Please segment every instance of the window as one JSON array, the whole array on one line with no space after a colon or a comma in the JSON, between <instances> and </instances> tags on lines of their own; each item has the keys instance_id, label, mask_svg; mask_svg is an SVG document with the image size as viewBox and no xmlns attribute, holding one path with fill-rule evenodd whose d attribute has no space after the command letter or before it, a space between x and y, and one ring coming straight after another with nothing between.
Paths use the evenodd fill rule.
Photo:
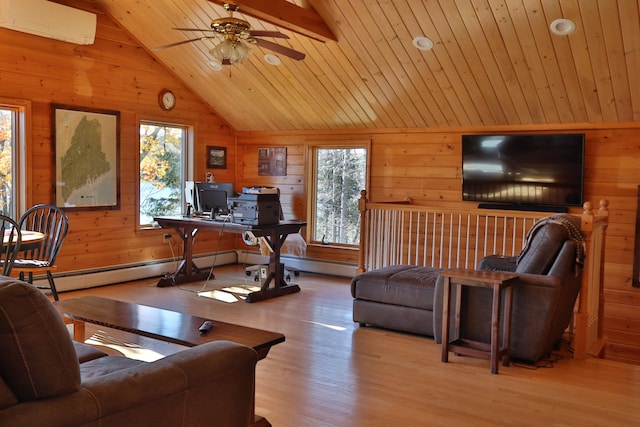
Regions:
<instances>
[{"instance_id":1,"label":"window","mask_svg":"<svg viewBox=\"0 0 640 427\"><path fill-rule=\"evenodd\" d=\"M358 201L360 197L360 191L365 188L366 182L367 160L367 146L354 146L352 147L317 147L313 149L314 172L313 185L313 208L312 241L330 244L358 245L360 236L360 214L358 208Z\"/></svg>"},{"instance_id":2,"label":"window","mask_svg":"<svg viewBox=\"0 0 640 427\"><path fill-rule=\"evenodd\" d=\"M19 175L18 171L19 161L18 155L22 144L20 143L19 120L22 118L21 109L17 107L0 104L0 213L14 218L18 218L20 188L19 187Z\"/></svg>"},{"instance_id":3,"label":"window","mask_svg":"<svg viewBox=\"0 0 640 427\"><path fill-rule=\"evenodd\" d=\"M184 203L184 181L193 174L189 169L187 161L188 146L187 141L188 129L184 126L171 125L149 122L140 122L140 155L139 208L139 225L144 226L153 225L153 216L178 215L182 214Z\"/></svg>"}]
</instances>

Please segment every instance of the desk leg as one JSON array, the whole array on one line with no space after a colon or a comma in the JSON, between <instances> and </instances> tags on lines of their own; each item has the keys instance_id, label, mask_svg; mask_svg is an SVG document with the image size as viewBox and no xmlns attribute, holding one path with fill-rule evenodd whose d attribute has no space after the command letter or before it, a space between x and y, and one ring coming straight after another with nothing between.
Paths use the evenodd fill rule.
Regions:
<instances>
[{"instance_id":1,"label":"desk leg","mask_svg":"<svg viewBox=\"0 0 640 427\"><path fill-rule=\"evenodd\" d=\"M284 274L284 268L280 261L281 251L282 246L288 234L279 235L275 229L270 235L264 236L273 250L270 255L269 266L270 273L263 283L260 291L253 292L247 295L245 301L251 303L288 294L299 292L301 288L296 284L289 284L285 281ZM270 287L271 282L273 282L273 287Z\"/></svg>"},{"instance_id":2,"label":"desk leg","mask_svg":"<svg viewBox=\"0 0 640 427\"><path fill-rule=\"evenodd\" d=\"M208 272L203 272L197 267L193 261L193 253L194 239L199 230L194 227L186 227L182 228L176 227L174 229L183 241L183 257L174 273L160 279L157 284L158 287L164 287L173 286L177 284L207 279Z\"/></svg>"}]
</instances>

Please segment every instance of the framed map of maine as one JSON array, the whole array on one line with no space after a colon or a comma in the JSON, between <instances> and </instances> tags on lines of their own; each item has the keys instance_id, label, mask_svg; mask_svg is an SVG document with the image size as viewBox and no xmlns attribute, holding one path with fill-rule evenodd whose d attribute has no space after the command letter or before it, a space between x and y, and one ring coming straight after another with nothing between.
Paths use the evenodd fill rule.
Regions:
<instances>
[{"instance_id":1,"label":"framed map of maine","mask_svg":"<svg viewBox=\"0 0 640 427\"><path fill-rule=\"evenodd\" d=\"M52 136L55 152L55 204L66 209L120 209L119 142L120 113L116 111L101 110L54 104L52 108Z\"/></svg>"}]
</instances>

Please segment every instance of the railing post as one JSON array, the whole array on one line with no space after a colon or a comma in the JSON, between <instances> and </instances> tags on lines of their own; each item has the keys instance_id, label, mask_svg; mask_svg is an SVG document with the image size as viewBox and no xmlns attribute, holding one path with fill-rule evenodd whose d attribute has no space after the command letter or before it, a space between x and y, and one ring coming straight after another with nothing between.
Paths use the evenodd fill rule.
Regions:
<instances>
[{"instance_id":1,"label":"railing post","mask_svg":"<svg viewBox=\"0 0 640 427\"><path fill-rule=\"evenodd\" d=\"M605 340L602 333L604 315L603 311L604 307L604 252L605 236L608 219L608 201L602 200L596 214L593 209L591 202L584 203L584 212L581 218L581 227L585 240L585 249L586 257L583 269L581 286L575 318L575 328L574 359L585 359L589 353L601 357L604 351ZM593 305L597 305L596 310L592 309Z\"/></svg>"}]
</instances>

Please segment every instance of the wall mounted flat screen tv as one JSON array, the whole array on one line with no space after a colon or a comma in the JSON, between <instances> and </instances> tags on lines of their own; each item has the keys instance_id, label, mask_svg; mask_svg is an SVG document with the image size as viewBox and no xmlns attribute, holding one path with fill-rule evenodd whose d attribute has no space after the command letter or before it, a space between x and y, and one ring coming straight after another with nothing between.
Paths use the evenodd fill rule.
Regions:
<instances>
[{"instance_id":1,"label":"wall mounted flat screen tv","mask_svg":"<svg viewBox=\"0 0 640 427\"><path fill-rule=\"evenodd\" d=\"M462 135L462 160L463 200L482 202L480 207L493 207L484 204L502 204L501 208L536 210L549 210L555 207L582 206L583 202L584 174L584 134L508 134L504 135Z\"/></svg>"}]
</instances>

